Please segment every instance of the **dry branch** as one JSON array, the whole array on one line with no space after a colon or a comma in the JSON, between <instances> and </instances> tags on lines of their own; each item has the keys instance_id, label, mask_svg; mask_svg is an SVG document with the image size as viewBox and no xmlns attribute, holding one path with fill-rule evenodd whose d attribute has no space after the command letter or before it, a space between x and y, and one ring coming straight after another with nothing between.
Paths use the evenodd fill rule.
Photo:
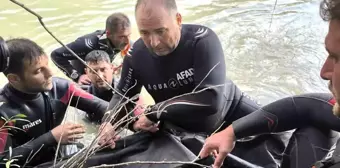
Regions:
<instances>
[{"instance_id":1,"label":"dry branch","mask_svg":"<svg viewBox=\"0 0 340 168\"><path fill-rule=\"evenodd\" d=\"M103 165L91 167L89 168L109 168L122 166L138 164L175 164L173 165L177 164L181 164L192 165L199 166L203 168L211 168L211 166L202 165L202 164L188 162L176 161L158 161L160 162L152 161L135 161L133 162L128 162L117 164Z\"/></svg>"}]
</instances>

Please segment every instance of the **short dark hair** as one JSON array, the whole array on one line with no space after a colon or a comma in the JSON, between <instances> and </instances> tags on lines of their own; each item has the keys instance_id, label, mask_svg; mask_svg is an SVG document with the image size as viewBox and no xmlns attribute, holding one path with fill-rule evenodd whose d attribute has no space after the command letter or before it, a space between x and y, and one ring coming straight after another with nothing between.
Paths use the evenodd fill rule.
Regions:
<instances>
[{"instance_id":1,"label":"short dark hair","mask_svg":"<svg viewBox=\"0 0 340 168\"><path fill-rule=\"evenodd\" d=\"M177 13L177 5L175 0L161 0L164 8L168 10L170 12L176 11ZM137 0L137 2L135 6L135 14L137 10L141 4L145 4L148 0Z\"/></svg>"},{"instance_id":2,"label":"short dark hair","mask_svg":"<svg viewBox=\"0 0 340 168\"><path fill-rule=\"evenodd\" d=\"M106 30L107 30L112 33L118 32L117 31L122 29L123 30L130 27L131 25L130 21L127 15L123 14L124 13L116 12L118 13L114 13L109 16L106 21Z\"/></svg>"},{"instance_id":3,"label":"short dark hair","mask_svg":"<svg viewBox=\"0 0 340 168\"><path fill-rule=\"evenodd\" d=\"M92 51L86 55L85 60L85 62L89 62L96 63L102 61L106 61L104 62L110 63L110 59L108 53L104 51L100 50L94 50Z\"/></svg>"},{"instance_id":4,"label":"short dark hair","mask_svg":"<svg viewBox=\"0 0 340 168\"><path fill-rule=\"evenodd\" d=\"M35 42L25 38L12 38L14 39L7 40L6 43L7 44L10 57L9 65L7 69L7 70L4 71L4 74L7 75L10 73L19 74L17 75L22 75L24 71L24 60L29 60L31 65L32 61L33 61L37 60L40 56L45 55L45 53L42 47L41 47L36 43Z\"/></svg>"},{"instance_id":5,"label":"short dark hair","mask_svg":"<svg viewBox=\"0 0 340 168\"><path fill-rule=\"evenodd\" d=\"M323 20L328 21L336 19L336 20L340 20L340 0L323 0L320 5L320 15Z\"/></svg>"}]
</instances>

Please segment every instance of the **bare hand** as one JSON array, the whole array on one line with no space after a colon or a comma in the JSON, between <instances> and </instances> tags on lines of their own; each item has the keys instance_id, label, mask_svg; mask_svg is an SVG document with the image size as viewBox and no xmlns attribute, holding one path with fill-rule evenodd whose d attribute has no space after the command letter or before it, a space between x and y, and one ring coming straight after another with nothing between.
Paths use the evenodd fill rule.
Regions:
<instances>
[{"instance_id":1,"label":"bare hand","mask_svg":"<svg viewBox=\"0 0 340 168\"><path fill-rule=\"evenodd\" d=\"M89 78L86 74L84 74L80 76L78 82L78 84L83 85L87 85L91 84L91 80Z\"/></svg>"},{"instance_id":2,"label":"bare hand","mask_svg":"<svg viewBox=\"0 0 340 168\"><path fill-rule=\"evenodd\" d=\"M140 130L152 132L157 132L159 130L158 125L159 124L156 124L151 121L144 115L142 115L133 125L134 130L138 131Z\"/></svg>"},{"instance_id":3,"label":"bare hand","mask_svg":"<svg viewBox=\"0 0 340 168\"><path fill-rule=\"evenodd\" d=\"M229 126L229 127L222 131L213 135L207 139L199 155L200 155L201 158L204 158L210 155L214 155L216 157L213 168L219 168L222 166L223 162L227 155L231 152L235 145L235 137L232 126Z\"/></svg>"},{"instance_id":4,"label":"bare hand","mask_svg":"<svg viewBox=\"0 0 340 168\"><path fill-rule=\"evenodd\" d=\"M61 142L59 143L64 144L74 143L76 139L82 139L83 137L83 133L85 133L85 128L83 125L70 123L65 123L67 124L60 125L51 130L51 132L57 142Z\"/></svg>"},{"instance_id":5,"label":"bare hand","mask_svg":"<svg viewBox=\"0 0 340 168\"><path fill-rule=\"evenodd\" d=\"M106 123L102 123L99 129L101 132L99 143L100 146L104 146L109 145L111 149L115 148L115 141L119 139L120 137L114 134L116 134L116 133L113 126L112 127L111 123L105 122Z\"/></svg>"}]
</instances>

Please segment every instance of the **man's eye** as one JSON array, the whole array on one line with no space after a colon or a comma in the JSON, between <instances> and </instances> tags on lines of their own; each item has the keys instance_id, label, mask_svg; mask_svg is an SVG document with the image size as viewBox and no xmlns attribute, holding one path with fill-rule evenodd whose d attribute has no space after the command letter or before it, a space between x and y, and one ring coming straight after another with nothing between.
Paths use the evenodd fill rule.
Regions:
<instances>
[{"instance_id":1,"label":"man's eye","mask_svg":"<svg viewBox=\"0 0 340 168\"><path fill-rule=\"evenodd\" d=\"M146 32L143 31L139 33L142 35L148 35L150 33Z\"/></svg>"},{"instance_id":2,"label":"man's eye","mask_svg":"<svg viewBox=\"0 0 340 168\"><path fill-rule=\"evenodd\" d=\"M159 30L156 30L156 33L160 35L161 35L166 31L163 29Z\"/></svg>"},{"instance_id":3,"label":"man's eye","mask_svg":"<svg viewBox=\"0 0 340 168\"><path fill-rule=\"evenodd\" d=\"M333 60L337 62L339 59L336 55L330 54L329 57Z\"/></svg>"}]
</instances>

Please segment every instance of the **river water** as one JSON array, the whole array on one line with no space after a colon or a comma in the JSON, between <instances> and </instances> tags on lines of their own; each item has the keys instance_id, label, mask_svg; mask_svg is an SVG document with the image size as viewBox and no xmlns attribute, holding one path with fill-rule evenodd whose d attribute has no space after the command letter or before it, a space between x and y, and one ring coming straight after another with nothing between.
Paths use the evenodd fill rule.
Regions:
<instances>
[{"instance_id":1,"label":"river water","mask_svg":"<svg viewBox=\"0 0 340 168\"><path fill-rule=\"evenodd\" d=\"M324 47L324 40L327 30L327 23L322 21L319 15L319 0L278 0L274 11L275 0L198 0L194 1L184 0L177 0L179 10L184 17L184 23L198 23L208 26L216 31L223 45L226 60L228 77L232 79L241 89L256 99L265 104L286 96L310 92L327 92L326 82L319 77L319 72L326 55ZM56 0L22 0L20 1L41 15L48 28L65 43L72 41L77 37L95 30L104 28L104 23L107 16L113 12L126 12L133 23L133 39L136 40L139 36L134 18L134 0ZM11 37L28 37L44 47L47 53L60 46L50 35L46 33L36 18L8 0L1 0L0 7L0 35L7 39ZM59 70L53 65L56 75L63 76ZM1 76L1 86L7 82L5 78Z\"/></svg>"}]
</instances>

